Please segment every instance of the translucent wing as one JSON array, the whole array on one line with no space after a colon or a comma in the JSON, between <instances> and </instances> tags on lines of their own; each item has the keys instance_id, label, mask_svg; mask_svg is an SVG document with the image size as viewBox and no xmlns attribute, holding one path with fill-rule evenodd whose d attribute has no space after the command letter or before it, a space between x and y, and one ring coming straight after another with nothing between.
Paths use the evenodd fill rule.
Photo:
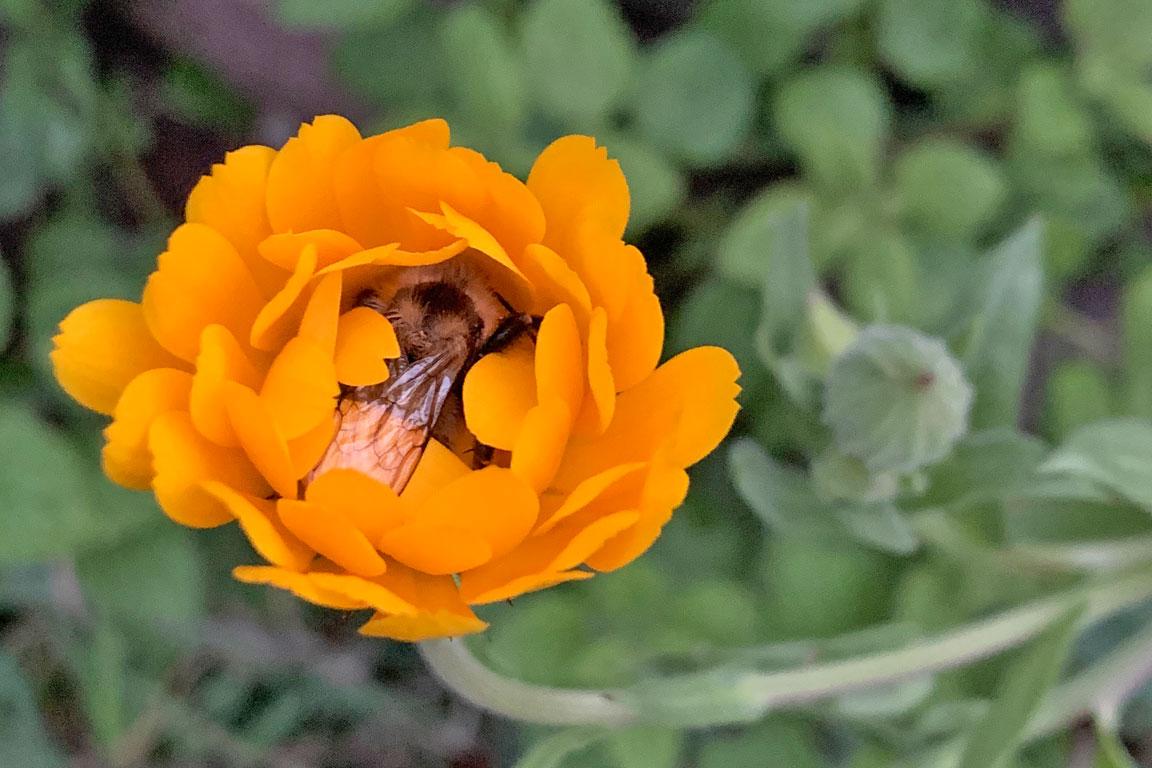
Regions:
<instances>
[{"instance_id":1,"label":"translucent wing","mask_svg":"<svg viewBox=\"0 0 1152 768\"><path fill-rule=\"evenodd\" d=\"M312 472L310 478L336 468L356 469L389 486L398 493L402 491L414 471L455 380L463 368L466 356L455 350L447 350L438 354L418 359L402 368L382 384L354 389L343 397L337 410L338 430L325 454Z\"/></svg>"}]
</instances>

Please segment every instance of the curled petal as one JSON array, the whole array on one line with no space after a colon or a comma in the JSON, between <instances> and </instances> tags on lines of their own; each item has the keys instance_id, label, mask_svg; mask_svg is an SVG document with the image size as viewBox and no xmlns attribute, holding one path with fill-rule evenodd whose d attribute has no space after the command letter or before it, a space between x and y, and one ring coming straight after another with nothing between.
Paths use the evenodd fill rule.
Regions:
<instances>
[{"instance_id":1,"label":"curled petal","mask_svg":"<svg viewBox=\"0 0 1152 768\"><path fill-rule=\"evenodd\" d=\"M597 147L593 138L585 136L568 136L557 140L547 147L537 159L528 177L527 185L541 204L549 225L543 242L564 254L582 230L590 229L616 239L622 236L628 219L630 203L627 183L618 163L608 158L606 149Z\"/></svg>"},{"instance_id":2,"label":"curled petal","mask_svg":"<svg viewBox=\"0 0 1152 768\"><path fill-rule=\"evenodd\" d=\"M609 364L618 390L625 391L639 383L654 371L662 353L665 330L664 316L659 300L655 294L652 278L646 274L634 291L630 301L617 321L611 324L606 340Z\"/></svg>"},{"instance_id":3,"label":"curled petal","mask_svg":"<svg viewBox=\"0 0 1152 768\"><path fill-rule=\"evenodd\" d=\"M163 413L187 410L193 377L185 371L169 368L156 368L140 374L126 387L115 408L112 423L103 431L106 442L102 452L103 468L108 477L122 486L147 491L153 478L152 456L148 448L148 435L153 422Z\"/></svg>"},{"instance_id":4,"label":"curled petal","mask_svg":"<svg viewBox=\"0 0 1152 768\"><path fill-rule=\"evenodd\" d=\"M569 436L572 419L570 412L561 400L549 400L533 408L526 414L523 424L512 451L511 470L526 481L538 492L546 489L555 476L563 457Z\"/></svg>"},{"instance_id":5,"label":"curled petal","mask_svg":"<svg viewBox=\"0 0 1152 768\"><path fill-rule=\"evenodd\" d=\"M369 607L362 597L334 591L325 588L313 581L310 574L273 566L240 566L233 569L233 577L242 583L274 586L289 591L299 598L316 605L341 610L359 610Z\"/></svg>"},{"instance_id":6,"label":"curled petal","mask_svg":"<svg viewBox=\"0 0 1152 768\"><path fill-rule=\"evenodd\" d=\"M479 224L460 213L446 203L441 202L442 215L414 211L415 215L432 226L466 242L469 247L487 256L522 280L526 279L523 274L497 239Z\"/></svg>"},{"instance_id":7,"label":"curled petal","mask_svg":"<svg viewBox=\"0 0 1152 768\"><path fill-rule=\"evenodd\" d=\"M592 311L592 303L588 289L581 278L571 266L553 250L542 245L534 244L526 247L521 260L521 267L536 291L536 312L541 313L558 304L567 304L572 307L580 324L585 325Z\"/></svg>"},{"instance_id":8,"label":"curled petal","mask_svg":"<svg viewBox=\"0 0 1152 768\"><path fill-rule=\"evenodd\" d=\"M192 380L189 409L193 423L201 434L221 446L235 447L238 442L227 412L225 389L229 381L248 387L255 387L259 385L260 374L239 343L228 329L220 325L212 325L205 328L201 336L200 351L196 360L196 372Z\"/></svg>"},{"instance_id":9,"label":"curled petal","mask_svg":"<svg viewBox=\"0 0 1152 768\"><path fill-rule=\"evenodd\" d=\"M304 572L315 558L315 552L292 534L278 519L275 502L240 493L221 483L207 482L203 484L204 490L219 500L237 520L253 548L268 562L291 571Z\"/></svg>"},{"instance_id":10,"label":"curled petal","mask_svg":"<svg viewBox=\"0 0 1152 768\"><path fill-rule=\"evenodd\" d=\"M316 247L309 243L303 250L292 274L273 298L261 308L253 322L249 336L251 345L257 349L271 351L280 348L297 333L308 302L305 290L311 283L317 263Z\"/></svg>"},{"instance_id":11,"label":"curled petal","mask_svg":"<svg viewBox=\"0 0 1152 768\"><path fill-rule=\"evenodd\" d=\"M536 535L548 532L560 522L598 501L619 509L621 505L634 506L639 503L631 498L639 499L639 489L634 481L639 471L645 469L649 464L639 462L612 467L582 481L554 505L543 504L542 520L534 533ZM625 479L629 482L627 487L623 487Z\"/></svg>"},{"instance_id":12,"label":"curled petal","mask_svg":"<svg viewBox=\"0 0 1152 768\"><path fill-rule=\"evenodd\" d=\"M198 433L187 413L174 411L158 415L149 430L149 447L152 454L155 473L152 485L157 500L166 514L179 524L203 528L221 525L231 520L233 516L223 504L202 487L205 481L218 481L240 492L259 497L267 496L271 489L258 471L241 451L216 446Z\"/></svg>"},{"instance_id":13,"label":"curled petal","mask_svg":"<svg viewBox=\"0 0 1152 768\"><path fill-rule=\"evenodd\" d=\"M584 410L578 422L578 431L584 434L601 434L607 429L613 418L616 406L616 388L608 357L607 344L608 321L606 312L599 306L592 314L589 330L587 353L587 372L590 398L585 399Z\"/></svg>"},{"instance_id":14,"label":"curled petal","mask_svg":"<svg viewBox=\"0 0 1152 768\"><path fill-rule=\"evenodd\" d=\"M321 229L342 229L342 222L335 197L334 170L339 155L360 141L360 134L352 124L343 117L329 115L316 118L313 123L303 125L297 136L289 140L273 160L268 174L267 207L269 221L274 232L298 232Z\"/></svg>"},{"instance_id":15,"label":"curled petal","mask_svg":"<svg viewBox=\"0 0 1152 768\"><path fill-rule=\"evenodd\" d=\"M565 303L551 309L543 318L538 332L535 350L535 369L538 401L542 403L554 401L562 402L572 416L579 412L584 400L585 380L583 365L583 353L579 329L572 308Z\"/></svg>"},{"instance_id":16,"label":"curled petal","mask_svg":"<svg viewBox=\"0 0 1152 768\"><path fill-rule=\"evenodd\" d=\"M390 372L385 360L398 358L401 353L400 346L392 326L386 318L378 312L367 307L356 307L340 317L334 359L336 376L341 383L351 386L366 386L379 383L389 378Z\"/></svg>"},{"instance_id":17,"label":"curled petal","mask_svg":"<svg viewBox=\"0 0 1152 768\"><path fill-rule=\"evenodd\" d=\"M260 393L262 399L267 405L274 421L286 440L290 440L304 435L332 417L339 390L332 358L318 344L298 336L287 344L273 362Z\"/></svg>"},{"instance_id":18,"label":"curled petal","mask_svg":"<svg viewBox=\"0 0 1152 768\"><path fill-rule=\"evenodd\" d=\"M344 516L337 511L309 502L281 498L277 503L277 512L282 523L302 541L330 560L354 574L362 576L376 576L385 572L387 565L364 535Z\"/></svg>"},{"instance_id":19,"label":"curled petal","mask_svg":"<svg viewBox=\"0 0 1152 768\"><path fill-rule=\"evenodd\" d=\"M343 286L343 275L339 272L326 274L319 278L306 306L300 322L299 336L313 342L330 355L335 354L338 331L341 299Z\"/></svg>"},{"instance_id":20,"label":"curled petal","mask_svg":"<svg viewBox=\"0 0 1152 768\"><path fill-rule=\"evenodd\" d=\"M288 444L274 422L268 406L248 387L229 382L224 386L222 395L230 425L246 455L281 497L292 499L296 498L299 475L292 459Z\"/></svg>"},{"instance_id":21,"label":"curled petal","mask_svg":"<svg viewBox=\"0 0 1152 768\"><path fill-rule=\"evenodd\" d=\"M658 463L651 470L645 485L644 496L639 517L635 525L626 528L614 536L586 560L587 564L598 571L612 571L630 563L650 548L671 516L674 509L682 503L687 493L689 480L686 472L679 468Z\"/></svg>"},{"instance_id":22,"label":"curled petal","mask_svg":"<svg viewBox=\"0 0 1152 768\"><path fill-rule=\"evenodd\" d=\"M164 367L183 368L183 363L160 346L150 333L140 305L129 301L107 299L89 302L73 310L60 324L60 333L55 336L51 359L56 377L62 388L72 397L87 408L108 415L112 414L125 387L140 374L150 369Z\"/></svg>"},{"instance_id":23,"label":"curled petal","mask_svg":"<svg viewBox=\"0 0 1152 768\"><path fill-rule=\"evenodd\" d=\"M143 313L149 329L160 345L181 359L192 362L198 353L200 336L204 328L213 324L224 325L238 338L246 339L252 323L264 302L263 294L255 282L248 268L230 243L214 230L199 224L184 224L170 238L167 251L159 257L157 270L149 278L142 297Z\"/></svg>"},{"instance_id":24,"label":"curled petal","mask_svg":"<svg viewBox=\"0 0 1152 768\"><path fill-rule=\"evenodd\" d=\"M530 345L517 344L504 352L484 356L467 372L463 387L464 412L468 429L482 443L504 450L512 450L526 415L536 404L535 360Z\"/></svg>"},{"instance_id":25,"label":"curled petal","mask_svg":"<svg viewBox=\"0 0 1152 768\"><path fill-rule=\"evenodd\" d=\"M295 271L303 253L310 246L316 255L316 268L326 267L362 250L361 246L357 241L340 231L328 229L320 229L302 232L290 232L275 234L268 237L259 244L260 255L269 262L289 272Z\"/></svg>"}]
</instances>

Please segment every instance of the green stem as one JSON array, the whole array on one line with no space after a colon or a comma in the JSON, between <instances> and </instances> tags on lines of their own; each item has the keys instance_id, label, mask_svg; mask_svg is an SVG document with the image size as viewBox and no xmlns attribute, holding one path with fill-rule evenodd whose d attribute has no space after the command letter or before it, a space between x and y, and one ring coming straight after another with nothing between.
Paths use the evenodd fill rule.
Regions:
<instances>
[{"instance_id":1,"label":"green stem","mask_svg":"<svg viewBox=\"0 0 1152 768\"><path fill-rule=\"evenodd\" d=\"M639 721L687 727L704 727L754 721L772 709L816 701L871 687L887 685L962 666L989 657L1029 641L1072 607L1084 606L1084 623L1095 621L1152 597L1152 573L1145 571L1106 583L1074 590L1025 605L893 651L874 653L794 670L767 673L724 667L701 673L653 680L624 690L571 690L533 685L501 676L476 661L462 640L440 640L423 643L419 648L428 664L446 685L480 708L513 719L548 725L595 725L616 727Z\"/></svg>"}]
</instances>

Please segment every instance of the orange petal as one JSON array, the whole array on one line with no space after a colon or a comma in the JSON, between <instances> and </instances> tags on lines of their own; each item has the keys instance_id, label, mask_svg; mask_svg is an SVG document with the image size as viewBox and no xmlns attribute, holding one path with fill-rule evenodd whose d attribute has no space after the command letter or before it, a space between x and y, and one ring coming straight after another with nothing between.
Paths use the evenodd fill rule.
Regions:
<instances>
[{"instance_id":1,"label":"orange petal","mask_svg":"<svg viewBox=\"0 0 1152 768\"><path fill-rule=\"evenodd\" d=\"M60 324L60 333L54 337L54 349L50 355L56 377L64 391L87 408L108 415L112 414L125 387L140 374L152 368L170 367L183 368L183 364L160 346L149 331L139 304L128 301L106 299L89 302L74 309Z\"/></svg>"},{"instance_id":2,"label":"orange petal","mask_svg":"<svg viewBox=\"0 0 1152 768\"><path fill-rule=\"evenodd\" d=\"M337 272L325 275L318 280L306 306L300 322L299 336L314 342L329 354L335 354L343 284L342 273Z\"/></svg>"},{"instance_id":3,"label":"orange petal","mask_svg":"<svg viewBox=\"0 0 1152 768\"><path fill-rule=\"evenodd\" d=\"M169 240L168 250L159 257L157 270L151 275L143 292L142 307L148 327L162 346L183 360L194 361L199 349L201 331L209 325L220 324L229 329L236 338L247 339L252 323L264 302L263 294L256 284L250 271L230 243L214 230L200 224L185 224L176 229Z\"/></svg>"},{"instance_id":4,"label":"orange petal","mask_svg":"<svg viewBox=\"0 0 1152 768\"><path fill-rule=\"evenodd\" d=\"M616 404L616 388L608 358L607 345L607 333L608 325L607 314L603 308L597 307L592 314L589 330L587 357L588 384L591 397L584 400L584 411L581 415L578 424L578 431L582 434L600 435L606 430L614 415Z\"/></svg>"},{"instance_id":5,"label":"orange petal","mask_svg":"<svg viewBox=\"0 0 1152 768\"><path fill-rule=\"evenodd\" d=\"M413 211L414 214L431 225L446 232L456 238L464 240L469 247L485 255L521 279L526 279L520 269L512 260L505 249L494 236L482 226L454 209L446 201L439 204L443 215Z\"/></svg>"},{"instance_id":6,"label":"orange petal","mask_svg":"<svg viewBox=\"0 0 1152 768\"><path fill-rule=\"evenodd\" d=\"M148 447L148 434L153 421L164 412L185 410L188 406L189 395L192 385L192 376L184 371L168 368L158 368L141 373L127 386L116 405L112 423L104 430L105 444L102 453L103 468L109 478L123 486L147 491L153 478L152 457Z\"/></svg>"},{"instance_id":7,"label":"orange petal","mask_svg":"<svg viewBox=\"0 0 1152 768\"><path fill-rule=\"evenodd\" d=\"M676 467L657 465L651 471L645 486L645 495L639 519L635 525L625 529L611 538L597 551L586 558L587 564L598 571L612 571L630 563L650 548L671 516L674 509L681 504L687 493L689 481L687 473Z\"/></svg>"},{"instance_id":8,"label":"orange petal","mask_svg":"<svg viewBox=\"0 0 1152 768\"><path fill-rule=\"evenodd\" d=\"M464 159L476 172L488 192L482 208L463 212L494 236L507 252L515 258L530 244L537 243L543 238L546 228L545 216L539 202L523 182L503 170L497 163L489 161L480 153L463 147L455 147L450 152Z\"/></svg>"},{"instance_id":9,"label":"orange petal","mask_svg":"<svg viewBox=\"0 0 1152 768\"><path fill-rule=\"evenodd\" d=\"M274 586L291 592L297 597L311 603L325 607L341 610L360 610L370 606L360 597L334 592L323 588L312 580L311 575L273 566L240 566L233 569L233 577L242 583Z\"/></svg>"},{"instance_id":10,"label":"orange petal","mask_svg":"<svg viewBox=\"0 0 1152 768\"><path fill-rule=\"evenodd\" d=\"M461 575L461 591L467 601L473 604L483 604L507 599L565 581L588 578L589 572L571 570L603 546L605 542L636 523L640 516L636 511L622 511L593 520L589 525L573 519L544 536L534 537L507 556Z\"/></svg>"},{"instance_id":11,"label":"orange petal","mask_svg":"<svg viewBox=\"0 0 1152 768\"><path fill-rule=\"evenodd\" d=\"M588 289L579 276L555 251L542 245L528 245L520 262L523 271L536 291L538 304L535 308L537 313L541 313L558 304L569 304L574 310L582 324L586 323L592 309L591 300Z\"/></svg>"},{"instance_id":12,"label":"orange petal","mask_svg":"<svg viewBox=\"0 0 1152 768\"><path fill-rule=\"evenodd\" d=\"M315 555L314 551L298 540L279 520L275 510L275 502L240 493L219 482L208 482L203 484L204 490L221 501L237 520L253 548L266 560L274 565L293 571L304 572L313 560Z\"/></svg>"},{"instance_id":13,"label":"orange petal","mask_svg":"<svg viewBox=\"0 0 1152 768\"><path fill-rule=\"evenodd\" d=\"M301 253L294 272L277 294L261 308L252 325L249 337L252 346L263 351L272 351L281 347L298 332L307 302L304 292L314 276L317 259L315 246L307 245Z\"/></svg>"},{"instance_id":14,"label":"orange petal","mask_svg":"<svg viewBox=\"0 0 1152 768\"><path fill-rule=\"evenodd\" d=\"M735 382L739 375L739 368L730 353L717 347L700 347L681 353L658 368L651 376L618 397L613 421L605 433L594 439L570 443L556 483L561 487L573 487L583 479L618 464L650 460L661 446L670 442L669 462L681 466L691 465L712 451L730 430L739 407L734 398L741 391Z\"/></svg>"},{"instance_id":15,"label":"orange petal","mask_svg":"<svg viewBox=\"0 0 1152 768\"><path fill-rule=\"evenodd\" d=\"M261 390L261 397L267 405L278 428L287 441L299 437L317 428L321 423L331 419L335 409L335 399L340 394L332 359L317 343L298 337L288 342L273 362Z\"/></svg>"},{"instance_id":16,"label":"orange petal","mask_svg":"<svg viewBox=\"0 0 1152 768\"><path fill-rule=\"evenodd\" d=\"M539 155L529 175L527 184L542 206L547 222L544 243L564 255L581 230L588 228L617 239L622 236L628 219L630 202L627 183L618 163L608 158L606 149L596 147L594 139L586 136L567 136L555 141Z\"/></svg>"},{"instance_id":17,"label":"orange petal","mask_svg":"<svg viewBox=\"0 0 1152 768\"><path fill-rule=\"evenodd\" d=\"M346 230L362 243L370 247L398 241L403 233L396 228L395 217L408 214L401 211L400 204L385 198L375 169L376 155L387 145L404 142L440 151L448 150L449 133L447 124L441 120L429 120L369 138L347 149L338 161L336 169L336 198Z\"/></svg>"},{"instance_id":18,"label":"orange petal","mask_svg":"<svg viewBox=\"0 0 1152 768\"><path fill-rule=\"evenodd\" d=\"M385 637L406 642L416 642L436 638L453 637L481 632L489 625L469 610L464 615L445 611L407 615L401 614L377 614L360 628L359 632L367 636Z\"/></svg>"},{"instance_id":19,"label":"orange petal","mask_svg":"<svg viewBox=\"0 0 1152 768\"><path fill-rule=\"evenodd\" d=\"M631 483L639 470L646 468L648 464L641 462L636 462L612 467L580 482L538 526L533 535L538 535L549 531L559 523L576 513L581 511L597 500L607 496L618 496L621 482L626 479Z\"/></svg>"},{"instance_id":20,"label":"orange petal","mask_svg":"<svg viewBox=\"0 0 1152 768\"><path fill-rule=\"evenodd\" d=\"M531 346L517 343L507 351L483 356L468 372L463 383L463 400L466 423L469 430L481 442L499 449L512 450L527 412L536 405L535 361Z\"/></svg>"},{"instance_id":21,"label":"orange petal","mask_svg":"<svg viewBox=\"0 0 1152 768\"><path fill-rule=\"evenodd\" d=\"M220 501L202 488L203 481L218 481L240 492L260 497L267 495L271 489L241 451L216 446L198 433L186 412L170 411L155 418L149 433L149 448L152 454L155 473L152 485L157 500L166 514L178 523L192 527L214 527L230 521L233 517Z\"/></svg>"},{"instance_id":22,"label":"orange petal","mask_svg":"<svg viewBox=\"0 0 1152 768\"><path fill-rule=\"evenodd\" d=\"M391 374L385 360L399 357L401 353L400 346L391 324L382 314L368 307L356 307L340 317L339 322L334 361L337 379L343 384L356 387L377 384L387 379Z\"/></svg>"},{"instance_id":23,"label":"orange petal","mask_svg":"<svg viewBox=\"0 0 1152 768\"><path fill-rule=\"evenodd\" d=\"M274 295L287 276L284 271L259 257L257 246L271 231L267 218L265 199L268 170L277 152L269 147L252 145L227 153L223 163L214 165L210 175L202 177L189 195L185 210L187 222L207 225L219 232L230 242L247 265L265 295Z\"/></svg>"},{"instance_id":24,"label":"orange petal","mask_svg":"<svg viewBox=\"0 0 1152 768\"><path fill-rule=\"evenodd\" d=\"M326 591L346 597L351 600L356 600L375 610L390 613L410 614L416 611L416 607L398 595L382 582L387 575L365 578L349 574L322 572L313 572L309 575L313 583Z\"/></svg>"},{"instance_id":25,"label":"orange petal","mask_svg":"<svg viewBox=\"0 0 1152 768\"><path fill-rule=\"evenodd\" d=\"M659 300L655 294L651 277L646 274L619 319L612 323L607 338L608 359L617 390L623 391L633 387L654 371L662 353L665 329L664 316Z\"/></svg>"},{"instance_id":26,"label":"orange petal","mask_svg":"<svg viewBox=\"0 0 1152 768\"><path fill-rule=\"evenodd\" d=\"M383 573L387 566L368 540L349 520L337 511L310 502L281 499L277 501L277 512L282 523L302 541L333 562L354 574L364 576L375 576Z\"/></svg>"},{"instance_id":27,"label":"orange petal","mask_svg":"<svg viewBox=\"0 0 1152 768\"><path fill-rule=\"evenodd\" d=\"M298 494L298 480L302 475L298 474L286 441L277 428L266 403L250 388L229 382L224 386L222 396L230 423L246 455L278 494L284 498L295 499Z\"/></svg>"},{"instance_id":28,"label":"orange petal","mask_svg":"<svg viewBox=\"0 0 1152 768\"><path fill-rule=\"evenodd\" d=\"M487 559L507 552L526 537L538 515L538 498L530 487L508 469L489 467L468 474L433 493L420 507L410 522L386 533L380 540L380 549L402 562L427 573L438 574L455 573L475 566Z\"/></svg>"},{"instance_id":29,"label":"orange petal","mask_svg":"<svg viewBox=\"0 0 1152 768\"><path fill-rule=\"evenodd\" d=\"M563 456L570 433L572 418L568 409L561 400L549 400L531 409L526 416L512 452L511 470L526 481L538 492L545 489L555 476Z\"/></svg>"},{"instance_id":30,"label":"orange petal","mask_svg":"<svg viewBox=\"0 0 1152 768\"><path fill-rule=\"evenodd\" d=\"M543 318L537 337L535 351L535 369L538 401L542 403L552 400L559 400L565 404L570 414L576 415L582 406L584 395L584 376L583 353L579 329L572 308L565 303L552 308Z\"/></svg>"},{"instance_id":31,"label":"orange petal","mask_svg":"<svg viewBox=\"0 0 1152 768\"><path fill-rule=\"evenodd\" d=\"M316 267L323 268L362 250L362 246L355 240L343 232L329 229L319 229L309 231L280 233L269 236L259 244L259 253L266 260L289 272L296 271L299 260L308 246L312 246L316 254Z\"/></svg>"},{"instance_id":32,"label":"orange petal","mask_svg":"<svg viewBox=\"0 0 1152 768\"><path fill-rule=\"evenodd\" d=\"M228 329L220 325L210 325L204 329L190 395L189 408L193 423L201 434L221 446L234 447L239 444L228 415L225 400L225 385L230 381L249 387L256 387L259 382L259 373L239 343Z\"/></svg>"},{"instance_id":33,"label":"orange petal","mask_svg":"<svg viewBox=\"0 0 1152 768\"><path fill-rule=\"evenodd\" d=\"M404 512L399 498L390 487L378 482L358 471L349 469L333 469L319 476L309 484L306 494L306 500L338 513L347 519L371 541L376 541L388 530L404 523Z\"/></svg>"},{"instance_id":34,"label":"orange petal","mask_svg":"<svg viewBox=\"0 0 1152 768\"><path fill-rule=\"evenodd\" d=\"M312 123L303 125L296 137L289 140L273 160L268 175L267 200L268 219L274 232L298 232L321 229L343 230L343 225L335 196L334 175L338 158L344 151L360 142L360 134L352 124L343 117L329 115L316 118Z\"/></svg>"},{"instance_id":35,"label":"orange petal","mask_svg":"<svg viewBox=\"0 0 1152 768\"><path fill-rule=\"evenodd\" d=\"M317 465L335 436L339 426L339 422L334 411L332 418L326 421L322 421L316 428L295 439L288 441L288 450L297 478L303 478Z\"/></svg>"},{"instance_id":36,"label":"orange petal","mask_svg":"<svg viewBox=\"0 0 1152 768\"><path fill-rule=\"evenodd\" d=\"M430 438L411 478L400 495L411 508L416 508L423 504L433 493L470 473L471 469L459 457L437 440Z\"/></svg>"}]
</instances>

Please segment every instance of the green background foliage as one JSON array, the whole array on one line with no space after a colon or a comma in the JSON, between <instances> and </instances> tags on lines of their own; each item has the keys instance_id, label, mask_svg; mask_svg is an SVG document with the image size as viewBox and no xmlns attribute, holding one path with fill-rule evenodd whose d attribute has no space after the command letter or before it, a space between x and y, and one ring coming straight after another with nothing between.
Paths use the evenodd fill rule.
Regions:
<instances>
[{"instance_id":1,"label":"green background foliage","mask_svg":"<svg viewBox=\"0 0 1152 768\"><path fill-rule=\"evenodd\" d=\"M0 766L281 766L285 767L478 766L637 768L1064 768L1123 768L1152 762L1152 689L1146 686L1152 604L1129 599L1120 613L1075 596L1152 565L1152 8L1151 0L626 0L273 0L257 3L0 0L0 666ZM169 524L148 496L113 487L98 472L99 419L70 403L53 383L46 357L56 325L71 307L96 296L136 298L192 183L228 149L247 142L281 143L301 120L329 110L348 112L369 133L434 115L449 118L455 136L521 176L548 141L570 132L593 134L622 163L634 200L628 236L646 253L668 316L668 354L699 344L722 344L742 363L742 412L730 442L692 471L692 492L651 553L623 571L485 609L494 627L469 645L491 669L532 683L623 688L668 716L620 730L517 727L447 699L409 646L357 637L358 617L313 610L285 596L232 583L229 566L256 558L234 529L194 533ZM986 641L1003 654L886 686L790 703L770 712L748 705L732 681L914 647L1003 611L1030 611L1052 595L1069 595L1034 633L968 636L937 659L956 659ZM712 670L677 689L662 677ZM690 718L733 727L683 729Z\"/></svg>"}]
</instances>

